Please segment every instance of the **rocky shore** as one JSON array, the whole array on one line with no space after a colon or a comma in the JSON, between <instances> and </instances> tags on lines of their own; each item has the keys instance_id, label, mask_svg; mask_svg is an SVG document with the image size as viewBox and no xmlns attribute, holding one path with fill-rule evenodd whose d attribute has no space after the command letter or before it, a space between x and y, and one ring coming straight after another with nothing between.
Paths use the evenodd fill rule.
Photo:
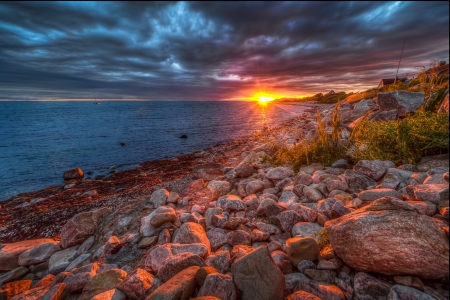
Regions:
<instances>
[{"instance_id":1,"label":"rocky shore","mask_svg":"<svg viewBox=\"0 0 450 300\"><path fill-rule=\"evenodd\" d=\"M328 126L335 105L313 105L304 114L276 128L268 128L237 140L174 159L142 163L140 168L114 174L102 180L84 180L80 169L65 174L67 184L20 195L0 204L0 299L269 299L448 299L449 255L449 232L448 155L426 157L416 165L397 165L389 161L372 160L350 161L342 158L328 167L315 162L301 168L296 174L290 166L273 166L268 159L276 150L266 142L274 139L289 147L313 138L317 127L316 108ZM415 110L423 97L422 93L383 93L375 100L364 100L354 105L341 104L342 140L346 140L349 133L363 115L369 114L371 119L380 121L404 117Z\"/></svg>"}]
</instances>

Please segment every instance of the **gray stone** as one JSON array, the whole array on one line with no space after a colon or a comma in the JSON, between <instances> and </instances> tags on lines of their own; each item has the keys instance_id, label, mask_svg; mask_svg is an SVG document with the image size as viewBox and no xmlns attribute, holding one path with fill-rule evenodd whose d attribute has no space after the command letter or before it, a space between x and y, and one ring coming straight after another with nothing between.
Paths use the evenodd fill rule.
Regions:
<instances>
[{"instance_id":1,"label":"gray stone","mask_svg":"<svg viewBox=\"0 0 450 300\"><path fill-rule=\"evenodd\" d=\"M379 181L385 174L388 168L392 168L396 166L392 162L388 161L374 160L361 160L355 165L353 169L354 171L365 175L375 180L375 181Z\"/></svg>"},{"instance_id":2,"label":"gray stone","mask_svg":"<svg viewBox=\"0 0 450 300\"><path fill-rule=\"evenodd\" d=\"M257 171L250 165L248 164L244 164L240 166L238 166L235 170L235 177L238 178L246 178L250 176Z\"/></svg>"},{"instance_id":3,"label":"gray stone","mask_svg":"<svg viewBox=\"0 0 450 300\"><path fill-rule=\"evenodd\" d=\"M22 266L19 267L14 269L1 275L0 276L0 287L5 283L15 281L21 278L25 275L31 271L26 267Z\"/></svg>"},{"instance_id":4,"label":"gray stone","mask_svg":"<svg viewBox=\"0 0 450 300\"><path fill-rule=\"evenodd\" d=\"M225 211L233 212L236 211L241 211L245 210L246 206L244 202L237 196L233 195L227 195L220 197L217 201L217 207L221 208Z\"/></svg>"},{"instance_id":5,"label":"gray stone","mask_svg":"<svg viewBox=\"0 0 450 300\"><path fill-rule=\"evenodd\" d=\"M394 197L400 199L402 199L402 194L399 192L393 189L385 188L381 188L377 189L372 189L363 191L358 194L358 198L362 200L363 201L369 201L367 202L373 201L386 196Z\"/></svg>"},{"instance_id":6,"label":"gray stone","mask_svg":"<svg viewBox=\"0 0 450 300\"><path fill-rule=\"evenodd\" d=\"M70 272L73 269L77 267L84 261L90 258L91 256L90 252L79 256L75 259L68 265L64 271L66 272Z\"/></svg>"},{"instance_id":7,"label":"gray stone","mask_svg":"<svg viewBox=\"0 0 450 300\"><path fill-rule=\"evenodd\" d=\"M268 171L265 177L271 180L281 180L287 177L289 177L289 173L290 173L286 168L282 167L276 167L278 168L273 168Z\"/></svg>"},{"instance_id":8,"label":"gray stone","mask_svg":"<svg viewBox=\"0 0 450 300\"><path fill-rule=\"evenodd\" d=\"M90 236L89 238L84 241L78 249L77 251L77 255L81 255L85 253L90 250L95 241L95 237L94 236Z\"/></svg>"},{"instance_id":9,"label":"gray stone","mask_svg":"<svg viewBox=\"0 0 450 300\"><path fill-rule=\"evenodd\" d=\"M219 299L236 300L237 298L237 290L235 284L233 283L233 279L230 275L218 274L219 273L208 274L205 280L198 293L198 297L207 296L213 296Z\"/></svg>"},{"instance_id":10,"label":"gray stone","mask_svg":"<svg viewBox=\"0 0 450 300\"><path fill-rule=\"evenodd\" d=\"M429 295L414 288L409 287L401 285L394 285L391 289L387 297L388 300L400 300L404 299L411 300L434 300L437 299Z\"/></svg>"},{"instance_id":11,"label":"gray stone","mask_svg":"<svg viewBox=\"0 0 450 300\"><path fill-rule=\"evenodd\" d=\"M332 284L334 283L336 274L334 271L328 270L308 269L306 269L303 273L309 277L310 278L314 280L327 283Z\"/></svg>"},{"instance_id":12,"label":"gray stone","mask_svg":"<svg viewBox=\"0 0 450 300\"><path fill-rule=\"evenodd\" d=\"M169 197L170 193L165 189L160 189L154 192L153 192L149 200L147 201L152 204L153 204L154 207L157 208L160 206L166 205L168 197Z\"/></svg>"},{"instance_id":13,"label":"gray stone","mask_svg":"<svg viewBox=\"0 0 450 300\"><path fill-rule=\"evenodd\" d=\"M296 224L295 224L292 229L292 235L293 237L297 236L306 237L314 237L320 233L320 232L325 228L316 223L306 222L300 222Z\"/></svg>"},{"instance_id":14,"label":"gray stone","mask_svg":"<svg viewBox=\"0 0 450 300\"><path fill-rule=\"evenodd\" d=\"M366 273L362 272L357 272L354 278L354 288L355 296L362 300L373 300L386 299L389 293L391 288L393 285L385 281L376 278Z\"/></svg>"},{"instance_id":15,"label":"gray stone","mask_svg":"<svg viewBox=\"0 0 450 300\"><path fill-rule=\"evenodd\" d=\"M381 111L386 111L395 110L403 112L401 115L404 117L408 113L414 112L417 109L424 103L425 99L425 94L422 92L415 92L401 91L397 91L389 92L384 92L378 93L377 100L377 105Z\"/></svg>"},{"instance_id":16,"label":"gray stone","mask_svg":"<svg viewBox=\"0 0 450 300\"><path fill-rule=\"evenodd\" d=\"M213 180L208 183L207 188L211 191L215 198L217 198L226 195L231 189L231 185L229 182L225 181L221 181Z\"/></svg>"},{"instance_id":17,"label":"gray stone","mask_svg":"<svg viewBox=\"0 0 450 300\"><path fill-rule=\"evenodd\" d=\"M336 168L347 169L351 169L352 167L348 162L348 161L344 159L340 159L336 161L331 165L331 167Z\"/></svg>"},{"instance_id":18,"label":"gray stone","mask_svg":"<svg viewBox=\"0 0 450 300\"><path fill-rule=\"evenodd\" d=\"M54 241L56 242L51 242L39 245L20 254L18 261L19 265L24 266L35 265L47 261L53 253L60 250L58 242Z\"/></svg>"},{"instance_id":19,"label":"gray stone","mask_svg":"<svg viewBox=\"0 0 450 300\"><path fill-rule=\"evenodd\" d=\"M416 185L412 187L415 199L423 201L428 201L437 204L442 200L449 200L449 184L419 184L421 185Z\"/></svg>"},{"instance_id":20,"label":"gray stone","mask_svg":"<svg viewBox=\"0 0 450 300\"><path fill-rule=\"evenodd\" d=\"M64 250L56 252L50 257L49 262L49 273L55 275L65 270L70 263L76 256L77 251L77 247L76 246L74 247L68 248Z\"/></svg>"},{"instance_id":21,"label":"gray stone","mask_svg":"<svg viewBox=\"0 0 450 300\"><path fill-rule=\"evenodd\" d=\"M303 187L303 195L307 197L307 199L311 202L316 202L322 199L323 197L321 193L316 189L312 187L308 186L304 186L306 187Z\"/></svg>"},{"instance_id":22,"label":"gray stone","mask_svg":"<svg viewBox=\"0 0 450 300\"><path fill-rule=\"evenodd\" d=\"M365 190L371 187L375 187L376 183L376 181L369 177L358 172L356 172L352 170L347 170L343 175L344 180L346 181L348 185L351 192L359 192L363 190Z\"/></svg>"},{"instance_id":23,"label":"gray stone","mask_svg":"<svg viewBox=\"0 0 450 300\"><path fill-rule=\"evenodd\" d=\"M313 261L307 260L303 260L297 265L297 269L302 273L304 273L305 270L310 269L316 269L316 266Z\"/></svg>"}]
</instances>

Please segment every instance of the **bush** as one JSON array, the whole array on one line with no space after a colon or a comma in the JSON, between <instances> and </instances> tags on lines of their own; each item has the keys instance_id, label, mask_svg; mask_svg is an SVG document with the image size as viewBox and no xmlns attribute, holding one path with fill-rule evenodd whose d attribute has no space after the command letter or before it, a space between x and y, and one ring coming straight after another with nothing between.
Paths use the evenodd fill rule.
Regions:
<instances>
[{"instance_id":1,"label":"bush","mask_svg":"<svg viewBox=\"0 0 450 300\"><path fill-rule=\"evenodd\" d=\"M369 121L366 117L357 125L352 134L350 140L355 143L356 148L353 152L353 158L357 160L373 160L377 159L382 160L390 160L397 164L404 163L416 163L424 156L444 153L448 152L449 141L448 114L435 114L421 111L402 120L388 121L381 122Z\"/></svg>"},{"instance_id":2,"label":"bush","mask_svg":"<svg viewBox=\"0 0 450 300\"><path fill-rule=\"evenodd\" d=\"M316 135L318 135L316 139L307 143L298 144L289 149L284 145L275 155L275 163L279 165L288 163L289 164L293 164L294 171L298 172L301 166L310 164L316 162L326 165L330 165L335 161L343 157L345 153L346 149L339 146L339 139L340 135L339 124L340 120L338 113L339 105L336 105L331 119L332 133L328 134L325 129L325 127L319 114L317 112L317 120L318 126Z\"/></svg>"}]
</instances>

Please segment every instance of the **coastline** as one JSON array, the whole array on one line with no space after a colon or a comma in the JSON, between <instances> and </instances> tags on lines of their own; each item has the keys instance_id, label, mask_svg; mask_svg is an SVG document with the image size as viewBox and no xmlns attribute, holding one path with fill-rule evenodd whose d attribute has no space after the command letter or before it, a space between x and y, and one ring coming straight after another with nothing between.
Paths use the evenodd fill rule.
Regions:
<instances>
[{"instance_id":1,"label":"coastline","mask_svg":"<svg viewBox=\"0 0 450 300\"><path fill-rule=\"evenodd\" d=\"M0 202L0 243L7 243L31 239L52 237L57 239L61 228L69 219L78 213L104 207L117 209L125 205L141 202L143 198L148 197L157 189L169 187L181 194L190 182L194 180L192 170L195 165L206 163L218 163L230 168L234 168L248 151L263 144L260 137L261 129L228 142L219 143L214 146L188 154L161 160L145 161L137 168L117 172L98 180L85 180L78 184L55 185L36 191L22 193ZM274 127L267 128L266 134L286 132L294 127L302 116L297 116ZM334 104L305 103L296 104L312 108L331 108ZM315 115L315 111L309 110L305 112Z\"/></svg>"}]
</instances>

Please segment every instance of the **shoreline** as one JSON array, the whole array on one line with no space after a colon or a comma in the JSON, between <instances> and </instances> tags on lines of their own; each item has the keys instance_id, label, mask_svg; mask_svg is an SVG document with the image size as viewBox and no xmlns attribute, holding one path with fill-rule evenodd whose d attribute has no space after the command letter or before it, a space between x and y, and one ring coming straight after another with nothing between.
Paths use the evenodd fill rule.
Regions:
<instances>
[{"instance_id":1,"label":"shoreline","mask_svg":"<svg viewBox=\"0 0 450 300\"><path fill-rule=\"evenodd\" d=\"M120 171L109 175L99 180L91 179L86 179L75 185L54 185L35 191L21 193L0 202L0 243L7 243L38 238L57 237L62 226L75 214L92 209L103 207L117 208L122 206L136 198L149 196L155 190L161 187L173 185L180 194L192 179L192 170L195 165L212 162L222 164L226 167L235 167L242 158L242 154L249 150L249 144L261 143L260 136L262 129L227 142L221 142L213 146L187 154L171 158L141 162L138 168ZM303 116L299 115L273 127L268 127L268 132L279 131L287 131L292 128L292 124L299 120ZM303 106L314 108L331 107L335 104L302 103ZM315 114L311 111L307 111L303 114ZM34 224L30 228L29 223Z\"/></svg>"}]
</instances>

